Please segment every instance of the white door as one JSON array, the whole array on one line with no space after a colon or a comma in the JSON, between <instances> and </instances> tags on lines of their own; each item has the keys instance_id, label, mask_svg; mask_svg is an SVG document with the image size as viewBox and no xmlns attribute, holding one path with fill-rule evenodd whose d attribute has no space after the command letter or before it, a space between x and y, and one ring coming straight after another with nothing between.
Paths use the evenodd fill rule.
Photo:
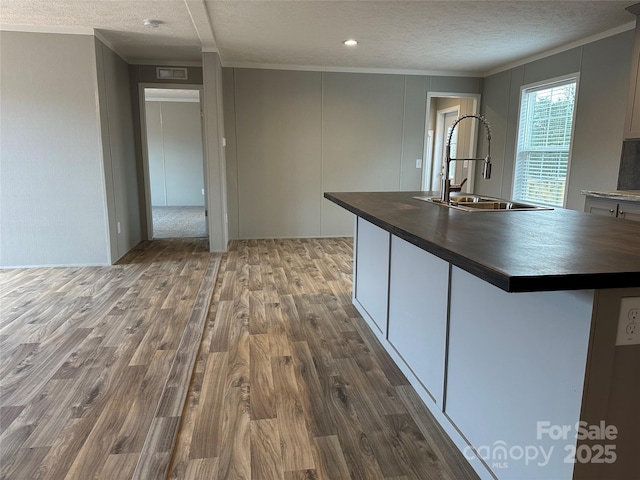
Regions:
<instances>
[{"instance_id":1,"label":"white door","mask_svg":"<svg viewBox=\"0 0 640 480\"><path fill-rule=\"evenodd\" d=\"M446 147L450 130L459 116L459 106L447 109L438 111L436 125L436 138L434 152L430 190L440 190L443 173L446 157ZM456 128L451 139L451 157L456 158L457 135L458 133ZM450 166L449 177L454 177L455 165L453 162Z\"/></svg>"}]
</instances>

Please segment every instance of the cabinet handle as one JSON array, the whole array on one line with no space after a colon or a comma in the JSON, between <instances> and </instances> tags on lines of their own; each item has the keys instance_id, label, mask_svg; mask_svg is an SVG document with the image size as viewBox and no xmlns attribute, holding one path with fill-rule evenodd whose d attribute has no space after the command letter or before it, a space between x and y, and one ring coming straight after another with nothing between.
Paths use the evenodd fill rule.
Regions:
<instances>
[{"instance_id":1,"label":"cabinet handle","mask_svg":"<svg viewBox=\"0 0 640 480\"><path fill-rule=\"evenodd\" d=\"M609 211L610 213L614 213L616 211L614 209L610 209Z\"/></svg>"},{"instance_id":2,"label":"cabinet handle","mask_svg":"<svg viewBox=\"0 0 640 480\"><path fill-rule=\"evenodd\" d=\"M623 211L619 211L619 215L622 216L626 213Z\"/></svg>"}]
</instances>

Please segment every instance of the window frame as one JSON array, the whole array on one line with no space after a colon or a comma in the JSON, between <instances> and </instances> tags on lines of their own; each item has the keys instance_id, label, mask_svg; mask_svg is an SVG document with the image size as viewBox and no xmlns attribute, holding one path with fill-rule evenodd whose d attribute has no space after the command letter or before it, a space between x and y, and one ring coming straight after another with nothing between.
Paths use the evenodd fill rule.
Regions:
<instances>
[{"instance_id":1,"label":"window frame","mask_svg":"<svg viewBox=\"0 0 640 480\"><path fill-rule=\"evenodd\" d=\"M519 142L522 125L520 123L522 113L523 95L550 88L558 84L572 83L574 80L576 85L572 117L572 121L569 146L567 160L567 170L561 207L554 204L548 204L526 200L520 200L536 205L560 208L566 208L571 170L572 159L576 120L577 120L577 109L579 96L580 78L580 72L568 74L527 84L521 86L518 101L517 123L511 186L511 197L516 200L515 196L519 153Z\"/></svg>"}]
</instances>

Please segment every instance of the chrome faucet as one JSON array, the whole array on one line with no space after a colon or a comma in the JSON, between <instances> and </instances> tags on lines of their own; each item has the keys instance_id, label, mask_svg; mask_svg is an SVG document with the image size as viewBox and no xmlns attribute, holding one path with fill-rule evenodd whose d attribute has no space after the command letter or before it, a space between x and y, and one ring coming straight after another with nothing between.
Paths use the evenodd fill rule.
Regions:
<instances>
[{"instance_id":1,"label":"chrome faucet","mask_svg":"<svg viewBox=\"0 0 640 480\"><path fill-rule=\"evenodd\" d=\"M483 116L476 114L468 114L458 118L451 128L448 138L446 148L446 160L443 166L441 195L440 200L443 202L450 202L450 195L451 191L460 191L464 181L458 186L452 186L449 176L449 171L450 163L454 161L484 161L482 176L485 180L491 178L491 158L490 154L491 132L491 128L488 122ZM476 118L484 124L487 135L487 155L483 158L451 158L451 143L454 130L459 123L466 118Z\"/></svg>"}]
</instances>

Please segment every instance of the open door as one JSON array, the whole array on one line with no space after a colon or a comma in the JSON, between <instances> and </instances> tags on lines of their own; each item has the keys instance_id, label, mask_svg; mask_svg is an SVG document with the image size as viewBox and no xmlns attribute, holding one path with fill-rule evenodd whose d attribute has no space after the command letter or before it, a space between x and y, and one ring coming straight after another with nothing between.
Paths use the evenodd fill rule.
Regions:
<instances>
[{"instance_id":1,"label":"open door","mask_svg":"<svg viewBox=\"0 0 640 480\"><path fill-rule=\"evenodd\" d=\"M461 115L479 113L480 95L478 94L428 92L426 105L424 158L425 162L422 185L423 190L437 191L441 189L442 170L444 162L445 150L450 128ZM452 138L452 158L458 157L471 158L475 157L478 127L472 122L462 122L456 129ZM452 162L448 174L453 183L458 184L467 179L462 191L468 193L472 193L474 188L475 162Z\"/></svg>"},{"instance_id":2,"label":"open door","mask_svg":"<svg viewBox=\"0 0 640 480\"><path fill-rule=\"evenodd\" d=\"M205 213L206 198L205 165L203 151L201 104L201 87L187 88L183 85L178 88L168 88L164 85L141 86L141 123L143 130L143 150L145 154L145 182L147 203L149 239L165 238L208 237L207 223Z\"/></svg>"}]
</instances>

